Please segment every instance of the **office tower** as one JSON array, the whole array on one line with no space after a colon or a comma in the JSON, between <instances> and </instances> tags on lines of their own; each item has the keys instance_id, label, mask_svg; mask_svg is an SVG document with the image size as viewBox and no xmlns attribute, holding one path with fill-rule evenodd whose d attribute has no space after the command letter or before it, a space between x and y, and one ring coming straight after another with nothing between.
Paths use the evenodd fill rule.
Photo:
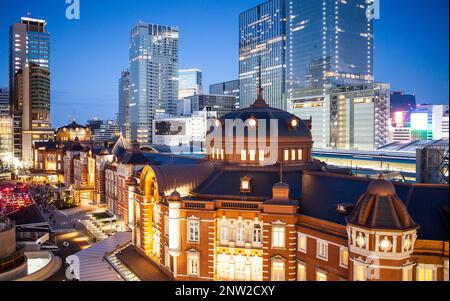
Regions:
<instances>
[{"instance_id":1,"label":"office tower","mask_svg":"<svg viewBox=\"0 0 450 301\"><path fill-rule=\"evenodd\" d=\"M195 69L179 69L179 87L178 99L183 99L190 96L202 94L203 93L202 84L202 74L201 70Z\"/></svg>"},{"instance_id":2,"label":"office tower","mask_svg":"<svg viewBox=\"0 0 450 301\"><path fill-rule=\"evenodd\" d=\"M0 160L5 161L9 161L12 159L13 147L13 122L12 118L10 114L9 91L4 88L0 88Z\"/></svg>"},{"instance_id":3,"label":"office tower","mask_svg":"<svg viewBox=\"0 0 450 301\"><path fill-rule=\"evenodd\" d=\"M240 14L239 25L239 69L240 91L240 108L247 108L252 104L257 97L257 91L259 86L260 68L264 99L269 106L282 109L286 107L283 97L285 92L285 67L286 27L286 5L285 0L270 0Z\"/></svg>"},{"instance_id":4,"label":"office tower","mask_svg":"<svg viewBox=\"0 0 450 301\"><path fill-rule=\"evenodd\" d=\"M94 141L95 143L104 142L108 141L115 137L120 135L121 131L121 130L118 124L112 120L104 120L98 129L93 130L94 136Z\"/></svg>"},{"instance_id":5,"label":"office tower","mask_svg":"<svg viewBox=\"0 0 450 301\"><path fill-rule=\"evenodd\" d=\"M216 95L231 95L236 97L236 102L235 106L238 110L240 106L240 95L239 84L239 80L231 80L233 81L229 81L221 83L210 85L209 90L209 94Z\"/></svg>"},{"instance_id":6,"label":"office tower","mask_svg":"<svg viewBox=\"0 0 450 301\"><path fill-rule=\"evenodd\" d=\"M9 90L5 88L0 88L0 116L9 116L10 114L10 101Z\"/></svg>"},{"instance_id":7,"label":"office tower","mask_svg":"<svg viewBox=\"0 0 450 301\"><path fill-rule=\"evenodd\" d=\"M379 83L364 84L338 87L333 89L326 95L317 95L297 99L293 104L293 114L303 119L312 119L312 134L315 148L327 148L372 150L382 146L388 142L389 112L389 84Z\"/></svg>"},{"instance_id":8,"label":"office tower","mask_svg":"<svg viewBox=\"0 0 450 301\"><path fill-rule=\"evenodd\" d=\"M131 30L130 39L130 117L131 140L137 140L142 146L147 145L152 143L152 121L156 113L176 114L178 95L178 46L179 32L177 27L151 24L147 24L140 22Z\"/></svg>"},{"instance_id":9,"label":"office tower","mask_svg":"<svg viewBox=\"0 0 450 301\"><path fill-rule=\"evenodd\" d=\"M10 29L10 94L11 112L13 117L14 127L14 155L27 163L33 162L33 146L35 142L48 140L53 133L50 127L50 35L46 30L46 21L27 17L23 17L20 22L12 25Z\"/></svg>"},{"instance_id":10,"label":"office tower","mask_svg":"<svg viewBox=\"0 0 450 301\"><path fill-rule=\"evenodd\" d=\"M86 125L90 130L92 133L96 130L100 129L101 125L105 122L97 117L93 117L89 120L88 120Z\"/></svg>"},{"instance_id":11,"label":"office tower","mask_svg":"<svg viewBox=\"0 0 450 301\"><path fill-rule=\"evenodd\" d=\"M444 138L448 139L448 105L440 105L422 104L417 106L415 111L411 115L411 119L410 126L412 139L421 140L436 140Z\"/></svg>"},{"instance_id":12,"label":"office tower","mask_svg":"<svg viewBox=\"0 0 450 301\"><path fill-rule=\"evenodd\" d=\"M403 112L405 118L404 122L409 123L410 119L410 115L416 108L416 98L414 94L406 94L401 91L391 91L390 99L391 103L390 105L391 111L391 117L394 126L396 114L399 118L399 112Z\"/></svg>"},{"instance_id":13,"label":"office tower","mask_svg":"<svg viewBox=\"0 0 450 301\"><path fill-rule=\"evenodd\" d=\"M311 93L316 95L319 91L326 95L328 89L338 86L373 82L373 20L367 17L366 13L371 1L363 0L340 1L334 0L286 0L287 20L286 36L287 40L286 55L286 82L287 100L294 99L294 94L310 95L312 90L319 90Z\"/></svg>"},{"instance_id":14,"label":"office tower","mask_svg":"<svg viewBox=\"0 0 450 301\"><path fill-rule=\"evenodd\" d=\"M217 119L217 112L199 111L201 112L196 111L190 116L177 116L177 117L161 115L156 116L154 120L154 126L153 141L155 145L164 145L172 147L172 152L186 152L190 153L195 152L200 152L204 151L206 136L208 129L208 120L213 119L213 120Z\"/></svg>"},{"instance_id":15,"label":"office tower","mask_svg":"<svg viewBox=\"0 0 450 301\"><path fill-rule=\"evenodd\" d=\"M130 74L128 70L126 70L121 73L121 77L119 80L119 106L118 111L117 122L121 130L122 135L126 138L130 140L130 130L129 111L129 107L130 85Z\"/></svg>"},{"instance_id":16,"label":"office tower","mask_svg":"<svg viewBox=\"0 0 450 301\"><path fill-rule=\"evenodd\" d=\"M182 101L179 102L183 104L183 110L180 115L188 116L197 111L201 111L216 112L219 117L235 110L236 96L218 95L214 95L202 94L186 98Z\"/></svg>"}]
</instances>

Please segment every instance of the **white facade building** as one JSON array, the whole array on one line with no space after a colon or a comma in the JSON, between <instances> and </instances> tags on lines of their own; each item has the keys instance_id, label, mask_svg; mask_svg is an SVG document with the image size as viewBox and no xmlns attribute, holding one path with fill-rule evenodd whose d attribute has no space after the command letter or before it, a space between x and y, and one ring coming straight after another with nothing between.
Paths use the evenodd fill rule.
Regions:
<instances>
[{"instance_id":1,"label":"white facade building","mask_svg":"<svg viewBox=\"0 0 450 301\"><path fill-rule=\"evenodd\" d=\"M163 145L170 146L173 152L202 152L205 142L208 123L208 120L215 120L217 117L217 112L205 111L196 111L190 116L185 116L175 117L165 114L157 114L153 122L153 143L156 145Z\"/></svg>"}]
</instances>

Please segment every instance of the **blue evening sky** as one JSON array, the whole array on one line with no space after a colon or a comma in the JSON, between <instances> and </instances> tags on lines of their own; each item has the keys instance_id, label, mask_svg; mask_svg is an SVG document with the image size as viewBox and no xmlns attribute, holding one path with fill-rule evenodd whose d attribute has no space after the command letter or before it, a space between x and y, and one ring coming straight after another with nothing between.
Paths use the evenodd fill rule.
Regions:
<instances>
[{"instance_id":1,"label":"blue evening sky","mask_svg":"<svg viewBox=\"0 0 450 301\"><path fill-rule=\"evenodd\" d=\"M51 34L52 108L52 126L59 126L67 122L74 110L78 122L84 122L91 117L113 118L117 110L117 84L120 73L128 64L129 29L139 21L180 26L180 68L199 68L203 71L204 89L208 90L209 84L238 78L238 14L264 1L261 0L81 0L81 20L70 21L65 18L66 0L0 0L0 86L8 86L8 36L9 26L31 11L33 17L45 19L48 23L48 30ZM447 103L449 96L448 80L449 66L449 27L449 0L381 0L381 19L375 22L375 80L391 83L392 89L415 93L419 102L436 103Z\"/></svg>"}]
</instances>

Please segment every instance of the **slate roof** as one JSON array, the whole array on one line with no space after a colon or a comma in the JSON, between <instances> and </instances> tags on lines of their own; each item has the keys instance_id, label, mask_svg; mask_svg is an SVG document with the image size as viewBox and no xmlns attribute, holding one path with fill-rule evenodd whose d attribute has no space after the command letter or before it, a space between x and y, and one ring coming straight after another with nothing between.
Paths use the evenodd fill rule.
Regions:
<instances>
[{"instance_id":1,"label":"slate roof","mask_svg":"<svg viewBox=\"0 0 450 301\"><path fill-rule=\"evenodd\" d=\"M305 171L303 175L302 184L302 200L300 204L300 213L317 218L346 225L345 216L337 213L336 208L337 204L347 203L356 204L357 200L363 195L372 179L339 175L333 175L325 173ZM405 205L411 217L419 226L418 235L420 239L448 241L449 237L448 212L446 215L443 208L448 205L449 201L448 193L450 188L446 185L432 185L408 183L394 183L397 195Z\"/></svg>"},{"instance_id":2,"label":"slate roof","mask_svg":"<svg viewBox=\"0 0 450 301\"><path fill-rule=\"evenodd\" d=\"M83 129L87 129L87 126L81 125L77 123L74 121L72 122L71 123L61 127L56 130L59 131L65 129L63 128L72 129L77 129L75 128Z\"/></svg>"}]
</instances>

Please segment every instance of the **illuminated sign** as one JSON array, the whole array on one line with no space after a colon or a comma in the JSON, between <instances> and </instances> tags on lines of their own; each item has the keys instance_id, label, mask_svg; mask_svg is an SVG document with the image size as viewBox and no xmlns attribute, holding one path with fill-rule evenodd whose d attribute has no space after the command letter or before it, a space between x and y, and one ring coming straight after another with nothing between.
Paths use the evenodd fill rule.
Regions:
<instances>
[{"instance_id":1,"label":"illuminated sign","mask_svg":"<svg viewBox=\"0 0 450 301\"><path fill-rule=\"evenodd\" d=\"M414 130L428 130L428 114L426 113L412 113L411 116L411 129Z\"/></svg>"},{"instance_id":2,"label":"illuminated sign","mask_svg":"<svg viewBox=\"0 0 450 301\"><path fill-rule=\"evenodd\" d=\"M396 124L400 124L403 123L404 119L403 116L404 116L403 112L395 112L395 122Z\"/></svg>"}]
</instances>

